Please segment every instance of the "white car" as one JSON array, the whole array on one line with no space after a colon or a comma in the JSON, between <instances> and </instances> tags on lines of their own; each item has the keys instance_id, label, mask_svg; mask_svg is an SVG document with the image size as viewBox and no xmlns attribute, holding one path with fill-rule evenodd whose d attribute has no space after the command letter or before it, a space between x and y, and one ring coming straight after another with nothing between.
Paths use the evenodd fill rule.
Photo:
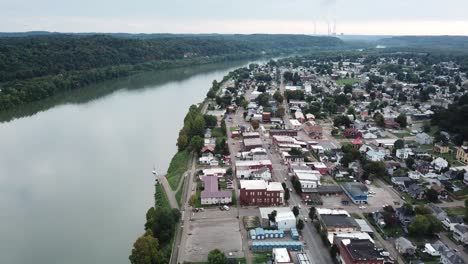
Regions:
<instances>
[{"instance_id":1,"label":"white car","mask_svg":"<svg viewBox=\"0 0 468 264\"><path fill-rule=\"evenodd\" d=\"M366 206L359 206L359 209L366 209Z\"/></svg>"}]
</instances>

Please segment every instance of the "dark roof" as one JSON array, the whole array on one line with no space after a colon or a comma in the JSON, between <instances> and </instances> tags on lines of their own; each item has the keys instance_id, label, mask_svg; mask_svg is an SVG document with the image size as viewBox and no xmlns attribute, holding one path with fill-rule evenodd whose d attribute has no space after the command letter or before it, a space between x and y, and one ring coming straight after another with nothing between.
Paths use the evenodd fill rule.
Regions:
<instances>
[{"instance_id":1,"label":"dark roof","mask_svg":"<svg viewBox=\"0 0 468 264\"><path fill-rule=\"evenodd\" d=\"M456 223L463 224L464 222L464 220L462 216L448 216L447 218L449 219L450 223Z\"/></svg>"},{"instance_id":2,"label":"dark roof","mask_svg":"<svg viewBox=\"0 0 468 264\"><path fill-rule=\"evenodd\" d=\"M410 194L414 194L417 195L422 192L423 192L423 188L418 184L414 183L415 184L411 184L407 189Z\"/></svg>"},{"instance_id":3,"label":"dark roof","mask_svg":"<svg viewBox=\"0 0 468 264\"><path fill-rule=\"evenodd\" d=\"M368 187L361 183L357 182L347 182L342 185L342 188L352 195L354 196L365 195L368 193Z\"/></svg>"},{"instance_id":4,"label":"dark roof","mask_svg":"<svg viewBox=\"0 0 468 264\"><path fill-rule=\"evenodd\" d=\"M321 215L322 221L327 227L359 227L358 223L353 218L346 215Z\"/></svg>"},{"instance_id":5,"label":"dark roof","mask_svg":"<svg viewBox=\"0 0 468 264\"><path fill-rule=\"evenodd\" d=\"M344 239L339 239L341 244L346 248L351 256L354 260L370 260L383 259L383 258L380 254L375 247L375 246L370 240L350 239L342 238Z\"/></svg>"}]
</instances>

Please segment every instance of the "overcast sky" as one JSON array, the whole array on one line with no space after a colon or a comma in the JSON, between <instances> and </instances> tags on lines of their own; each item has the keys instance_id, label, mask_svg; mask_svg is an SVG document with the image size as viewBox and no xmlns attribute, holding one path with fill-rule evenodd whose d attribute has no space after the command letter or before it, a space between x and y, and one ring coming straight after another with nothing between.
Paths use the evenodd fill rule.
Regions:
<instances>
[{"instance_id":1,"label":"overcast sky","mask_svg":"<svg viewBox=\"0 0 468 264\"><path fill-rule=\"evenodd\" d=\"M161 32L180 33L291 33L314 34L314 20L318 34L327 34L327 23L337 22L336 33L353 34L412 35L468 35L468 0L332 0L149 0L0 0L0 32L43 30L65 32L106 32L157 33Z\"/></svg>"}]
</instances>

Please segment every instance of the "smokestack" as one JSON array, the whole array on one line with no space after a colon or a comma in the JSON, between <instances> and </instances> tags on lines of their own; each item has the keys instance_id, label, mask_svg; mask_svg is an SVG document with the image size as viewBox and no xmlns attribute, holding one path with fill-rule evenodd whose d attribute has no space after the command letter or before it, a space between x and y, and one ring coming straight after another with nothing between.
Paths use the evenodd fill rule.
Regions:
<instances>
[{"instance_id":1,"label":"smokestack","mask_svg":"<svg viewBox=\"0 0 468 264\"><path fill-rule=\"evenodd\" d=\"M337 34L336 27L336 19L335 17L334 22L333 35L336 35Z\"/></svg>"}]
</instances>

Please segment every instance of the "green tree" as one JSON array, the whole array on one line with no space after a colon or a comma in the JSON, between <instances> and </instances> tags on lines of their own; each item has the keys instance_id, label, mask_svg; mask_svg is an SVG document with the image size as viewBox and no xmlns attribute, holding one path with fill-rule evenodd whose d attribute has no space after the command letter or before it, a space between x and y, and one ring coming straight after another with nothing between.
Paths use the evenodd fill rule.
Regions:
<instances>
[{"instance_id":1,"label":"green tree","mask_svg":"<svg viewBox=\"0 0 468 264\"><path fill-rule=\"evenodd\" d=\"M211 264L227 264L227 262L228 262L226 257L225 254L218 249L213 249L215 250L210 251L208 255L208 263Z\"/></svg>"},{"instance_id":2,"label":"green tree","mask_svg":"<svg viewBox=\"0 0 468 264\"><path fill-rule=\"evenodd\" d=\"M353 87L351 84L346 84L344 87L344 93L352 93Z\"/></svg>"},{"instance_id":3,"label":"green tree","mask_svg":"<svg viewBox=\"0 0 468 264\"><path fill-rule=\"evenodd\" d=\"M192 138L189 145L189 150L195 152L195 153L199 153L203 147L204 145L204 139L201 137L197 135L193 137Z\"/></svg>"},{"instance_id":4,"label":"green tree","mask_svg":"<svg viewBox=\"0 0 468 264\"><path fill-rule=\"evenodd\" d=\"M217 120L216 116L205 114L204 116L203 114L203 119L204 117L206 127L211 128L213 128L217 126Z\"/></svg>"},{"instance_id":5,"label":"green tree","mask_svg":"<svg viewBox=\"0 0 468 264\"><path fill-rule=\"evenodd\" d=\"M401 114L396 117L398 118L395 118L395 123L396 121L399 125L400 123L400 127L405 128L407 125L407 116L403 113L401 113Z\"/></svg>"},{"instance_id":6,"label":"green tree","mask_svg":"<svg viewBox=\"0 0 468 264\"><path fill-rule=\"evenodd\" d=\"M186 134L185 134L182 130L177 140L177 142L178 150L181 151L185 149L187 147L188 143L188 138Z\"/></svg>"},{"instance_id":7,"label":"green tree","mask_svg":"<svg viewBox=\"0 0 468 264\"><path fill-rule=\"evenodd\" d=\"M314 219L316 216L316 208L314 207L310 207L309 211L309 215L308 213L310 219Z\"/></svg>"},{"instance_id":8,"label":"green tree","mask_svg":"<svg viewBox=\"0 0 468 264\"><path fill-rule=\"evenodd\" d=\"M268 213L268 217L271 222L276 222L277 211L275 210L273 210L269 215Z\"/></svg>"},{"instance_id":9,"label":"green tree","mask_svg":"<svg viewBox=\"0 0 468 264\"><path fill-rule=\"evenodd\" d=\"M299 208L296 206L295 205L292 209L292 211L296 218L299 214Z\"/></svg>"},{"instance_id":10,"label":"green tree","mask_svg":"<svg viewBox=\"0 0 468 264\"><path fill-rule=\"evenodd\" d=\"M302 230L304 228L304 224L305 225L303 220L301 219L299 219L297 223L296 227L298 230Z\"/></svg>"},{"instance_id":11,"label":"green tree","mask_svg":"<svg viewBox=\"0 0 468 264\"><path fill-rule=\"evenodd\" d=\"M158 259L162 255L158 253L159 244L157 239L153 237L151 231L147 231L146 233L137 239L133 246L132 252L129 258L131 264L151 264L160 263Z\"/></svg>"},{"instance_id":12,"label":"green tree","mask_svg":"<svg viewBox=\"0 0 468 264\"><path fill-rule=\"evenodd\" d=\"M192 125L191 132L191 136L197 136L197 135L202 137L204 136L205 124L205 120L202 116L198 114L195 118Z\"/></svg>"},{"instance_id":13,"label":"green tree","mask_svg":"<svg viewBox=\"0 0 468 264\"><path fill-rule=\"evenodd\" d=\"M404 144L405 144L403 140L401 139L399 139L395 141L394 145L394 149L400 149L404 148Z\"/></svg>"},{"instance_id":14,"label":"green tree","mask_svg":"<svg viewBox=\"0 0 468 264\"><path fill-rule=\"evenodd\" d=\"M426 216L422 215L417 215L412 221L408 228L409 232L413 235L419 236L423 235L427 235L430 228L431 223L429 221Z\"/></svg>"},{"instance_id":15,"label":"green tree","mask_svg":"<svg viewBox=\"0 0 468 264\"><path fill-rule=\"evenodd\" d=\"M432 189L428 189L425 194L426 194L426 198L429 199L427 200L433 203L438 201L438 192L435 190L431 188Z\"/></svg>"},{"instance_id":16,"label":"green tree","mask_svg":"<svg viewBox=\"0 0 468 264\"><path fill-rule=\"evenodd\" d=\"M382 127L386 126L385 125L385 120L382 114L381 113L377 113L373 116L375 123L376 121L377 126Z\"/></svg>"},{"instance_id":17,"label":"green tree","mask_svg":"<svg viewBox=\"0 0 468 264\"><path fill-rule=\"evenodd\" d=\"M385 176L385 163L383 162L368 162L364 167L364 177L368 179L371 178L376 177L381 178Z\"/></svg>"},{"instance_id":18,"label":"green tree","mask_svg":"<svg viewBox=\"0 0 468 264\"><path fill-rule=\"evenodd\" d=\"M290 199L290 192L288 188L285 189L284 200L287 201Z\"/></svg>"},{"instance_id":19,"label":"green tree","mask_svg":"<svg viewBox=\"0 0 468 264\"><path fill-rule=\"evenodd\" d=\"M283 104L284 98L281 93L280 91L276 91L273 96L273 97L277 102L281 104L282 102Z\"/></svg>"}]
</instances>

